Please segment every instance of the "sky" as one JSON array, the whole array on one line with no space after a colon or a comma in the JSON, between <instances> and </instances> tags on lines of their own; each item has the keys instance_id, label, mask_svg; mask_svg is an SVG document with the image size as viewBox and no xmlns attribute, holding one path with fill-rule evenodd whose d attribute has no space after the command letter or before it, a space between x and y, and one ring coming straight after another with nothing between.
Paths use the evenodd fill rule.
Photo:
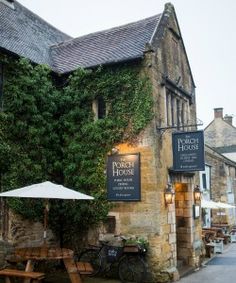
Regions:
<instances>
[{"instance_id":1,"label":"sky","mask_svg":"<svg viewBox=\"0 0 236 283\"><path fill-rule=\"evenodd\" d=\"M236 91L234 87L234 80L236 80L236 18L235 14L236 8L236 0L174 0L170 1L156 0L39 0L17 0L23 5L62 31L74 37L78 37L83 35L117 26L146 18L163 12L165 3L170 2L174 5L191 68L196 87L197 111L197 116L203 123L203 129L214 119L214 108L222 107L225 114L234 116L233 123L236 126Z\"/></svg>"}]
</instances>

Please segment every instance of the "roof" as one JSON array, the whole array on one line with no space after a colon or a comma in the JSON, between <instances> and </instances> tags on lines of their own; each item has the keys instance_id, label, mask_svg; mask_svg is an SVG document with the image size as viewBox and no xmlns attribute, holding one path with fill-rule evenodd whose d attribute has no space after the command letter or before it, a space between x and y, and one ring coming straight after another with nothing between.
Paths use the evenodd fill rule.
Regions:
<instances>
[{"instance_id":1,"label":"roof","mask_svg":"<svg viewBox=\"0 0 236 283\"><path fill-rule=\"evenodd\" d=\"M51 47L52 68L60 73L64 73L72 71L79 67L87 68L105 64L109 64L141 58L143 57L143 53L145 50L146 44L150 42L162 15L160 14L136 22L91 34L67 41L61 44Z\"/></svg>"},{"instance_id":2,"label":"roof","mask_svg":"<svg viewBox=\"0 0 236 283\"><path fill-rule=\"evenodd\" d=\"M208 144L205 143L205 151L206 153L210 153L210 151L216 155L221 159L224 160L225 163L232 166L236 167L236 162L233 160L222 154L224 153L220 152L217 148L212 147Z\"/></svg>"},{"instance_id":3,"label":"roof","mask_svg":"<svg viewBox=\"0 0 236 283\"><path fill-rule=\"evenodd\" d=\"M27 58L38 64L46 64L50 66L54 72L61 73L68 73L80 67L87 68L137 59L143 58L147 43L152 43L153 35L156 33L162 14L157 15L135 22L121 26L79 37L74 39L54 27L16 1L10 5L4 0L0 0L0 32L1 36L0 45L1 49L9 51L14 54Z\"/></svg>"},{"instance_id":4,"label":"roof","mask_svg":"<svg viewBox=\"0 0 236 283\"><path fill-rule=\"evenodd\" d=\"M1 33L0 47L11 52L20 56L25 57L36 63L41 64L46 64L51 65L49 53L49 47L53 45L69 39L71 38L48 23L32 12L27 9L18 2L14 0L14 9L9 5L3 4L4 1L0 1L0 35Z\"/></svg>"}]
</instances>

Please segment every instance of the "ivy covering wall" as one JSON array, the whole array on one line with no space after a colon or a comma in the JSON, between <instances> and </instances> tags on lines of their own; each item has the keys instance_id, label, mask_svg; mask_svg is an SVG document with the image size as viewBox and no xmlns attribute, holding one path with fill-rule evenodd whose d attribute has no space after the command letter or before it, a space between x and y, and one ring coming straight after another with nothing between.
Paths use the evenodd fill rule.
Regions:
<instances>
[{"instance_id":1,"label":"ivy covering wall","mask_svg":"<svg viewBox=\"0 0 236 283\"><path fill-rule=\"evenodd\" d=\"M107 153L117 144L121 142L133 142L141 130L145 128L152 118L152 101L150 81L146 78L140 78L138 66L127 66L108 68L98 68L94 70L86 70L78 69L68 77L64 86L58 86L49 68L43 65L33 65L25 59L18 60L1 56L1 60L4 64L4 83L3 108L0 114L0 149L1 159L0 164L1 190L8 190L47 180L62 184L68 187L95 196L95 201L51 201L50 216L50 226L61 232L70 231L64 236L67 237L103 220L107 215L110 205L106 200L106 177L104 173ZM8 204L17 212L28 218L42 220L42 204L39 200L11 199ZM104 119L94 120L94 114L92 110L92 103L97 96L102 96L107 106L107 114Z\"/></svg>"}]
</instances>

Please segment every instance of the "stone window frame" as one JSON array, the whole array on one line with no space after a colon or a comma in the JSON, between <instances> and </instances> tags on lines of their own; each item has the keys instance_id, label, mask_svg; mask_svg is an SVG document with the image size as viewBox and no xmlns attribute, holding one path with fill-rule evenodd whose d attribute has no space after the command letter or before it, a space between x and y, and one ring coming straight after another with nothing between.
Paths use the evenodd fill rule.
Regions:
<instances>
[{"instance_id":1,"label":"stone window frame","mask_svg":"<svg viewBox=\"0 0 236 283\"><path fill-rule=\"evenodd\" d=\"M233 188L234 180L229 176L227 176L227 193L233 193Z\"/></svg>"},{"instance_id":2,"label":"stone window frame","mask_svg":"<svg viewBox=\"0 0 236 283\"><path fill-rule=\"evenodd\" d=\"M94 120L96 121L100 119L104 119L107 115L108 111L108 106L106 102L102 96L97 96L94 100L92 104L92 108L94 115Z\"/></svg>"},{"instance_id":3,"label":"stone window frame","mask_svg":"<svg viewBox=\"0 0 236 283\"><path fill-rule=\"evenodd\" d=\"M184 125L188 124L189 120L189 101L176 91L174 91L166 86L166 122L167 126L170 126L177 127L177 129L182 129Z\"/></svg>"}]
</instances>

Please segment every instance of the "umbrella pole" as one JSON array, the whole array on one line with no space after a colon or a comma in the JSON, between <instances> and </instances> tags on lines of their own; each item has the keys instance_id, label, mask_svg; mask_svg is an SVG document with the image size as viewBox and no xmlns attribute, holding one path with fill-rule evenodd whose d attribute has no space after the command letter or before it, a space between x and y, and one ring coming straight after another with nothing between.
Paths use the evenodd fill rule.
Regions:
<instances>
[{"instance_id":1,"label":"umbrella pole","mask_svg":"<svg viewBox=\"0 0 236 283\"><path fill-rule=\"evenodd\" d=\"M44 226L43 241L43 246L46 247L47 245L47 231L48 221L49 205L49 201L47 198L45 201L44 216Z\"/></svg>"}]
</instances>

